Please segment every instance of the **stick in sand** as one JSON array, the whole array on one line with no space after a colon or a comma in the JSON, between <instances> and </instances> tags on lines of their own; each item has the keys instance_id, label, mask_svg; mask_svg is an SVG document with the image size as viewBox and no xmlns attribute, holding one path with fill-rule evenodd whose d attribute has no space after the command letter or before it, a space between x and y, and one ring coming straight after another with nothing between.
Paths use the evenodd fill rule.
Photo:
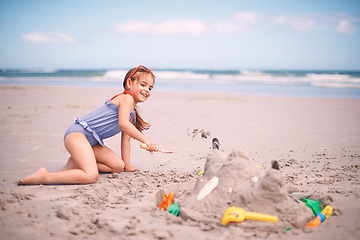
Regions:
<instances>
[{"instance_id":1,"label":"stick in sand","mask_svg":"<svg viewBox=\"0 0 360 240\"><path fill-rule=\"evenodd\" d=\"M158 152L165 153L176 153L173 151L171 151L163 149L158 149ZM145 149L147 148L147 145L145 143L141 143L140 146L140 148Z\"/></svg>"}]
</instances>

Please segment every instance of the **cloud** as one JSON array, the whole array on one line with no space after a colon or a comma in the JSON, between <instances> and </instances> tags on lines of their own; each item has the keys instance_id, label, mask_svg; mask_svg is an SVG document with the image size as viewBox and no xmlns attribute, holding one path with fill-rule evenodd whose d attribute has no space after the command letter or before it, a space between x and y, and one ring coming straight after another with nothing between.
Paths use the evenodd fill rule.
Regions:
<instances>
[{"instance_id":1,"label":"cloud","mask_svg":"<svg viewBox=\"0 0 360 240\"><path fill-rule=\"evenodd\" d=\"M70 36L66 34L62 33L49 33L38 31L34 33L24 34L22 35L22 39L24 42L31 43L69 43L74 42L74 39Z\"/></svg>"},{"instance_id":2,"label":"cloud","mask_svg":"<svg viewBox=\"0 0 360 240\"><path fill-rule=\"evenodd\" d=\"M288 29L302 32L309 31L330 30L342 34L355 34L357 30L357 25L360 21L359 18L352 18L344 14L330 14L326 15L316 14L290 15L263 15L251 12L239 12L228 19L212 23L201 20L176 20L166 21L158 23L141 21L130 21L123 23L115 23L114 32L122 34L135 34L158 35L185 35L198 36L204 34L232 34L255 31L267 31L277 29Z\"/></svg>"},{"instance_id":3,"label":"cloud","mask_svg":"<svg viewBox=\"0 0 360 240\"><path fill-rule=\"evenodd\" d=\"M155 23L139 21L133 21L122 24L117 23L114 28L115 32L127 34L128 33L146 34L165 35L193 35L195 36L209 31L208 25L204 21L198 20L191 20L179 21L176 20L172 21L167 21L160 23Z\"/></svg>"},{"instance_id":4,"label":"cloud","mask_svg":"<svg viewBox=\"0 0 360 240\"><path fill-rule=\"evenodd\" d=\"M341 20L340 21L337 25L336 28L336 32L344 34L349 35L355 34L357 30L357 25L353 22L349 20L345 19Z\"/></svg>"},{"instance_id":5,"label":"cloud","mask_svg":"<svg viewBox=\"0 0 360 240\"><path fill-rule=\"evenodd\" d=\"M324 29L327 27L326 21L321 16L313 14L308 14L310 15L282 15L274 16L272 21L275 25L275 27L288 27L293 30L298 31L308 31Z\"/></svg>"},{"instance_id":6,"label":"cloud","mask_svg":"<svg viewBox=\"0 0 360 240\"><path fill-rule=\"evenodd\" d=\"M234 19L243 25L247 25L247 24L256 22L260 17L258 14L249 12L240 12L234 15Z\"/></svg>"},{"instance_id":7,"label":"cloud","mask_svg":"<svg viewBox=\"0 0 360 240\"><path fill-rule=\"evenodd\" d=\"M276 16L273 17L273 22L276 27L288 27L293 30L298 31L306 31L325 30L323 29L332 30L336 30L337 33L351 35L356 33L357 29L357 25L360 20L359 18L352 17L344 14L331 14L327 15L311 14L303 15L290 15L286 16L282 15Z\"/></svg>"},{"instance_id":8,"label":"cloud","mask_svg":"<svg viewBox=\"0 0 360 240\"><path fill-rule=\"evenodd\" d=\"M114 29L115 32L123 34L127 34L131 33L140 34L167 35L189 35L196 36L207 33L214 33L223 34L241 32L247 30L249 30L248 25L257 21L258 15L251 13L238 13L230 20L221 22L213 23L208 23L202 20L178 20L166 21L159 23L148 22L140 21L131 21L124 23L116 23Z\"/></svg>"},{"instance_id":9,"label":"cloud","mask_svg":"<svg viewBox=\"0 0 360 240\"><path fill-rule=\"evenodd\" d=\"M224 34L229 34L242 32L251 31L256 29L255 27L258 21L261 17L257 14L249 12L242 12L235 14L230 20L221 22L218 22L211 25L209 27L213 33Z\"/></svg>"}]
</instances>

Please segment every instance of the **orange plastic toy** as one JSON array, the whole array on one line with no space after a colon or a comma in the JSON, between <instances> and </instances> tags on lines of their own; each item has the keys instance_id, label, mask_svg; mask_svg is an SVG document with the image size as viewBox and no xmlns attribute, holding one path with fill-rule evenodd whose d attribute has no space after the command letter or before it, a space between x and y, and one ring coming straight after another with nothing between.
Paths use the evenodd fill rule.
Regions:
<instances>
[{"instance_id":1,"label":"orange plastic toy","mask_svg":"<svg viewBox=\"0 0 360 240\"><path fill-rule=\"evenodd\" d=\"M306 227L311 228L317 227L318 226L322 223L332 214L333 208L331 206L327 205L314 219L307 223Z\"/></svg>"},{"instance_id":2,"label":"orange plastic toy","mask_svg":"<svg viewBox=\"0 0 360 240\"><path fill-rule=\"evenodd\" d=\"M162 210L166 211L168 207L172 205L174 202L174 196L173 192L171 192L167 195L168 194L164 194L164 196L163 200L159 206L159 210L164 209Z\"/></svg>"},{"instance_id":3,"label":"orange plastic toy","mask_svg":"<svg viewBox=\"0 0 360 240\"><path fill-rule=\"evenodd\" d=\"M321 218L322 217L318 216L312 220L311 221L307 223L306 227L311 228L313 228L319 226L322 222L321 223Z\"/></svg>"}]
</instances>

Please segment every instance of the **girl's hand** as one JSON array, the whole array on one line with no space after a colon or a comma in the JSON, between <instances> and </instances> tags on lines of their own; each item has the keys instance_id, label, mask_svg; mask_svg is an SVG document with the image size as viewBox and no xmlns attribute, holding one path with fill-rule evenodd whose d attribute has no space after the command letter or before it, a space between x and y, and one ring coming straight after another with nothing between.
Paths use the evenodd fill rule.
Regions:
<instances>
[{"instance_id":1,"label":"girl's hand","mask_svg":"<svg viewBox=\"0 0 360 240\"><path fill-rule=\"evenodd\" d=\"M159 149L159 148L154 142L148 141L147 142L143 142L145 143L147 147L145 149L151 153L155 152L153 151L158 151Z\"/></svg>"},{"instance_id":2,"label":"girl's hand","mask_svg":"<svg viewBox=\"0 0 360 240\"><path fill-rule=\"evenodd\" d=\"M140 168L135 167L131 166L129 167L125 167L124 170L126 172L131 172L140 171Z\"/></svg>"}]
</instances>

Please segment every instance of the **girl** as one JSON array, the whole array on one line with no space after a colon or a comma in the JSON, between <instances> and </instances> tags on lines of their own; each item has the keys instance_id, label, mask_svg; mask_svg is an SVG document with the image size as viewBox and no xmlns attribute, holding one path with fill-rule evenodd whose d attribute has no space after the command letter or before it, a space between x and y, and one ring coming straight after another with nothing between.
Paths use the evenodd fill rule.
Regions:
<instances>
[{"instance_id":1,"label":"girl","mask_svg":"<svg viewBox=\"0 0 360 240\"><path fill-rule=\"evenodd\" d=\"M115 96L111 99L106 101L104 106L98 108L81 118L75 120L74 124L69 127L64 136L64 145L70 155L67 163L61 171L52 173L48 172L45 168L38 169L35 173L20 180L17 184L84 184L97 182L99 171L106 172L136 171L140 169L131 165L130 158L130 137L148 145L146 149L151 153L158 150L157 145L145 137L141 132L148 129L150 125L141 118L135 109L138 102L144 102L150 97L153 86L155 82L155 77L151 70L141 65L139 67L130 69L125 77L123 82L124 92ZM110 149L104 145L102 139L115 135L121 131L121 158Z\"/></svg>"}]
</instances>

